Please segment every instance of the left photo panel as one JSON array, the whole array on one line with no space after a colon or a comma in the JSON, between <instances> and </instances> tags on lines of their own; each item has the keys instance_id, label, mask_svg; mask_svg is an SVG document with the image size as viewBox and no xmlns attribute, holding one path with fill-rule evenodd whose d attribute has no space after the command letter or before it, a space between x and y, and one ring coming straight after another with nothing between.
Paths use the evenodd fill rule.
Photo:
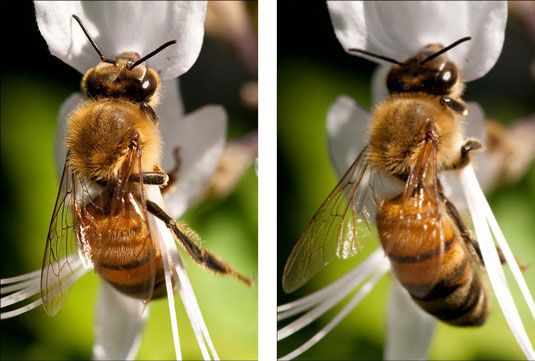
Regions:
<instances>
[{"instance_id":1,"label":"left photo panel","mask_svg":"<svg viewBox=\"0 0 535 361\"><path fill-rule=\"evenodd\" d=\"M241 1L219 2L70 2L40 1L14 4L18 29L3 25L5 54L1 74L1 183L2 187L0 279L1 293L1 359L217 359L250 360L258 357L258 181L255 166L258 153L258 108L257 3Z\"/></svg>"}]
</instances>

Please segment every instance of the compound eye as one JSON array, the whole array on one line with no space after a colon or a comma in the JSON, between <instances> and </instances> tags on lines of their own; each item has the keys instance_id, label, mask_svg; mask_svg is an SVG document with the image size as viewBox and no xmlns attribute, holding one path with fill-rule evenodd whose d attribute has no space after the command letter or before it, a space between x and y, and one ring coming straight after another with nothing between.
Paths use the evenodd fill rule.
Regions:
<instances>
[{"instance_id":1,"label":"compound eye","mask_svg":"<svg viewBox=\"0 0 535 361\"><path fill-rule=\"evenodd\" d=\"M441 94L448 94L451 88L455 85L458 80L458 73L456 67L450 62L446 62L443 68L437 72L437 74L434 80L435 83L433 87Z\"/></svg>"},{"instance_id":2,"label":"compound eye","mask_svg":"<svg viewBox=\"0 0 535 361\"><path fill-rule=\"evenodd\" d=\"M158 81L154 75L151 71L147 71L146 75L145 76L141 82L141 87L142 91L145 95L147 98L152 96L155 92L158 84Z\"/></svg>"}]
</instances>

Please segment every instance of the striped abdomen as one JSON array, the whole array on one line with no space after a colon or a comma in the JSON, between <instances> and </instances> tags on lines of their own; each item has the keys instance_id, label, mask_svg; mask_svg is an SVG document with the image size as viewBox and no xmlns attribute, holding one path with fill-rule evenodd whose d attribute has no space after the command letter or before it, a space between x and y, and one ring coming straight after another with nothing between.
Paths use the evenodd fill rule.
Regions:
<instances>
[{"instance_id":1,"label":"striped abdomen","mask_svg":"<svg viewBox=\"0 0 535 361\"><path fill-rule=\"evenodd\" d=\"M464 245L458 229L445 212L442 212L443 257L439 257L441 247L436 206L404 207L400 218L400 196L382 206L377 215L377 225L381 242L388 255L394 272L397 278L419 306L428 313L449 324L461 326L475 326L484 324L487 314L487 295L482 282L470 255Z\"/></svg>"},{"instance_id":2,"label":"striped abdomen","mask_svg":"<svg viewBox=\"0 0 535 361\"><path fill-rule=\"evenodd\" d=\"M139 204L125 202L119 209L112 213L102 203L98 196L94 201L84 207L77 218L77 234L82 247L87 246L96 272L105 280L117 290L131 297L147 300L161 297L166 294L165 290L164 273L160 250L153 241L148 223L140 212Z\"/></svg>"}]
</instances>

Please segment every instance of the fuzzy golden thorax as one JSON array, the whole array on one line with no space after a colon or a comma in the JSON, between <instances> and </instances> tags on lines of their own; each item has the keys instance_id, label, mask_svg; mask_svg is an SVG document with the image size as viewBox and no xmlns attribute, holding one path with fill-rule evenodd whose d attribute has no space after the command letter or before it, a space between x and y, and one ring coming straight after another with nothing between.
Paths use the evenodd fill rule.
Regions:
<instances>
[{"instance_id":1,"label":"fuzzy golden thorax","mask_svg":"<svg viewBox=\"0 0 535 361\"><path fill-rule=\"evenodd\" d=\"M435 131L438 137L437 168L441 170L452 168L459 159L463 138L463 130L462 117L441 104L438 97L423 93L403 93L392 96L377 106L373 113L369 131L368 159L371 165L399 178L405 179L411 171L415 169L417 160L424 143L429 123L433 123Z\"/></svg>"},{"instance_id":2,"label":"fuzzy golden thorax","mask_svg":"<svg viewBox=\"0 0 535 361\"><path fill-rule=\"evenodd\" d=\"M102 180L107 181L116 179L119 169L123 162L133 138L138 136L142 157L142 172L153 171L159 161L161 149L161 139L157 125L152 120L149 115L140 110L140 105L121 99L101 99L99 100L90 100L82 104L70 115L66 137L66 145L68 152L67 165L78 175L94 180Z\"/></svg>"}]
</instances>

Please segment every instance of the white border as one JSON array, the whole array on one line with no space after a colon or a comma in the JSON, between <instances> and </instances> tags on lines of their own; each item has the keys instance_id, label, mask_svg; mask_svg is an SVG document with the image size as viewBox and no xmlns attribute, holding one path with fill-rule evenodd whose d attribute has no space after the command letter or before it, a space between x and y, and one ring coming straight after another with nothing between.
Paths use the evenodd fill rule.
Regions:
<instances>
[{"instance_id":1,"label":"white border","mask_svg":"<svg viewBox=\"0 0 535 361\"><path fill-rule=\"evenodd\" d=\"M276 147L277 141L277 41L277 1L264 0L258 2L259 66L259 155L258 161L259 201L258 273L258 360L277 360L277 319L276 315L277 277L276 258L277 252L277 179Z\"/></svg>"}]
</instances>

